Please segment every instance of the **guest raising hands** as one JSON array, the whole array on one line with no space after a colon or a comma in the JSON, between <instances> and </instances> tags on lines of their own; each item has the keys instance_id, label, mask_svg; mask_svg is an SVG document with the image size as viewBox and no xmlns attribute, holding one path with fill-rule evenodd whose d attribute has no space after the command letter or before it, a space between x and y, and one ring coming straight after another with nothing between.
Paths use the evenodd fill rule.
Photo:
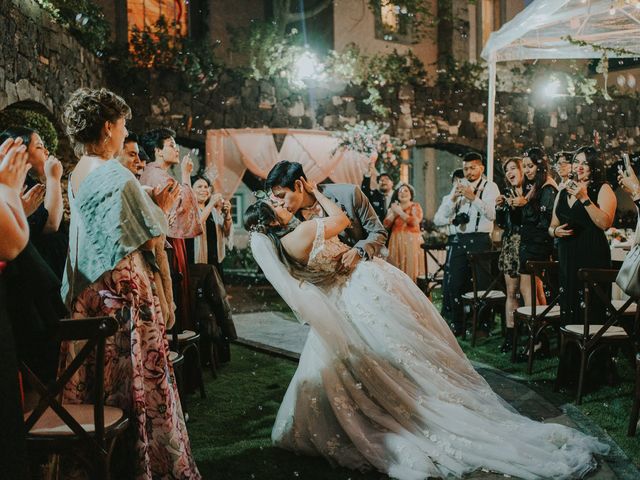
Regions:
<instances>
[{"instance_id":1,"label":"guest raising hands","mask_svg":"<svg viewBox=\"0 0 640 480\"><path fill-rule=\"evenodd\" d=\"M414 201L415 191L409 184L401 184L394 192L387 215L384 221L384 226L390 230L389 249L388 261L404 272L415 282L419 276L425 276L425 268L424 257L421 247L423 241L420 231L420 223L423 217L422 207Z\"/></svg>"}]
</instances>

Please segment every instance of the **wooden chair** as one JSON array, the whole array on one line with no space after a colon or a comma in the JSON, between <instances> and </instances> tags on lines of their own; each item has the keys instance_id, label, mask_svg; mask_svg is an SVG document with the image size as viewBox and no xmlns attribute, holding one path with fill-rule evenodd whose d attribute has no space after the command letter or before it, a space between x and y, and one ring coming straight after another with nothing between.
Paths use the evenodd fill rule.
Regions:
<instances>
[{"instance_id":1,"label":"wooden chair","mask_svg":"<svg viewBox=\"0 0 640 480\"><path fill-rule=\"evenodd\" d=\"M527 373L531 375L535 353L534 349L541 333L548 327L553 327L558 333L561 325L561 319L559 302L560 298L558 276L558 261L528 261L525 268L531 279L532 305L517 308L514 314L514 323L511 361L515 363L517 356L518 340L521 328L526 326L527 342L527 354L528 358ZM540 278L543 282L554 294L547 305L537 305L536 284L536 278Z\"/></svg>"},{"instance_id":2,"label":"wooden chair","mask_svg":"<svg viewBox=\"0 0 640 480\"><path fill-rule=\"evenodd\" d=\"M129 420L121 409L104 405L105 340L116 332L118 325L116 319L109 317L79 319L66 319L59 321L58 338L62 341L82 341L86 342L75 358L59 376L56 381L45 386L25 363L21 362L21 372L26 382L33 387L40 398L36 408L24 414L27 445L30 451L50 454L73 455L87 465L92 473L90 478L105 480L110 479L110 463L112 451L118 436L126 430ZM92 404L62 404L60 398L65 386L92 352L96 352L94 365L95 379Z\"/></svg>"},{"instance_id":3,"label":"wooden chair","mask_svg":"<svg viewBox=\"0 0 640 480\"><path fill-rule=\"evenodd\" d=\"M439 252L446 251L447 246L445 243L433 244L422 243L421 247L424 253L425 271L425 278L423 288L425 295L430 298L431 292L436 288L442 285L444 277L444 271L446 262L441 262L435 252ZM433 260L437 266L434 272L429 272L429 259Z\"/></svg>"},{"instance_id":4,"label":"wooden chair","mask_svg":"<svg viewBox=\"0 0 640 480\"><path fill-rule=\"evenodd\" d=\"M617 307L611 302L609 293L611 285L615 280L619 270L611 269L579 269L578 274L578 279L584 283L584 304L583 315L584 321L582 325L565 325L560 328L561 348L559 365L554 389L558 390L565 380L566 360L566 351L568 343L573 343L577 346L580 353L580 367L578 377L578 386L576 396L576 404L580 404L582 399L585 377L589 362L595 352L603 348L619 347L631 344L631 338L619 324L624 316L636 311L636 307L633 299L629 299ZM606 307L607 316L604 323L593 323L604 319L592 319L593 313L592 303L597 297Z\"/></svg>"},{"instance_id":5,"label":"wooden chair","mask_svg":"<svg viewBox=\"0 0 640 480\"><path fill-rule=\"evenodd\" d=\"M467 255L471 268L472 274L472 286L473 290L462 295L462 302L464 307L469 306L471 310L472 330L472 335L471 344L475 347L478 323L483 314L491 312L498 313L501 319L503 330L505 329L505 314L504 316L506 298L503 275L499 270L497 265L500 251L485 251L487 252L469 253ZM484 290L480 290L479 280L484 273L490 279L489 283ZM466 335L467 321L467 315L466 314L463 321L463 339Z\"/></svg>"},{"instance_id":6,"label":"wooden chair","mask_svg":"<svg viewBox=\"0 0 640 480\"><path fill-rule=\"evenodd\" d=\"M190 368L195 369L198 381L201 398L206 398L204 383L200 354L200 333L192 330L183 329L182 309L180 308L181 296L179 292L181 287L182 278L182 274L175 271L172 275L174 294L174 301L177 305L175 323L171 331L171 349L180 355L187 357L187 352L193 355L193 361L185 361L184 368L184 377L188 376ZM181 397L184 411L186 411L186 394Z\"/></svg>"}]
</instances>

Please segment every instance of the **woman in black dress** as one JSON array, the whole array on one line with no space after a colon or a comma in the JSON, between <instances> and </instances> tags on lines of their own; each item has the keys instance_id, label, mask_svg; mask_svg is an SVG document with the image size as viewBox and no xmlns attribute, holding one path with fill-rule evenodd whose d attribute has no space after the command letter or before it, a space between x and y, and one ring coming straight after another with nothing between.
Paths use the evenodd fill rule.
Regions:
<instances>
[{"instance_id":1,"label":"woman in black dress","mask_svg":"<svg viewBox=\"0 0 640 480\"><path fill-rule=\"evenodd\" d=\"M609 184L604 182L604 164L598 151L592 147L583 147L578 150L573 159L573 179L562 189L557 197L552 221L548 231L551 236L558 238L558 250L560 266L561 305L562 317L567 323L582 324L580 307L582 286L577 277L578 270L582 268L610 268L611 262L610 249L604 232L612 225L617 204L615 195Z\"/></svg>"},{"instance_id":2,"label":"woman in black dress","mask_svg":"<svg viewBox=\"0 0 640 480\"><path fill-rule=\"evenodd\" d=\"M519 306L518 295L520 291L520 280L519 273L520 269L519 258L520 243L521 241L520 232L522 212L522 207L513 203L516 199L522 197L522 184L523 180L522 161L519 157L514 157L507 160L503 165L507 186L503 193L496 198L496 224L503 229L502 244L499 260L499 269L504 274L507 293L505 308L506 333L504 341L500 348L501 353L511 352L514 323L514 312Z\"/></svg>"},{"instance_id":3,"label":"woman in black dress","mask_svg":"<svg viewBox=\"0 0 640 480\"><path fill-rule=\"evenodd\" d=\"M530 148L523 157L523 167L524 175L523 188L527 201L522 210L521 240L519 254L520 259L521 291L526 306L532 305L532 299L535 294L538 305L545 305L546 301L541 278L536 279L536 292L531 292L531 280L526 268L526 261L545 261L550 259L553 251L553 239L548 236L548 229L552 219L553 208L558 189L550 174L547 158L543 150L539 148Z\"/></svg>"}]
</instances>

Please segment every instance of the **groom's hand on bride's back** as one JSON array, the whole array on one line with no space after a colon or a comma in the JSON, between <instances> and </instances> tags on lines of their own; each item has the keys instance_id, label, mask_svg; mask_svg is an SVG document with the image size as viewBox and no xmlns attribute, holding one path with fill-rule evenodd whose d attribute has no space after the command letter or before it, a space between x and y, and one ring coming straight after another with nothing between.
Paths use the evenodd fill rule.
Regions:
<instances>
[{"instance_id":1,"label":"groom's hand on bride's back","mask_svg":"<svg viewBox=\"0 0 640 480\"><path fill-rule=\"evenodd\" d=\"M357 249L354 247L349 250L342 255L339 270L340 273L348 273L355 269L358 263L362 259Z\"/></svg>"}]
</instances>

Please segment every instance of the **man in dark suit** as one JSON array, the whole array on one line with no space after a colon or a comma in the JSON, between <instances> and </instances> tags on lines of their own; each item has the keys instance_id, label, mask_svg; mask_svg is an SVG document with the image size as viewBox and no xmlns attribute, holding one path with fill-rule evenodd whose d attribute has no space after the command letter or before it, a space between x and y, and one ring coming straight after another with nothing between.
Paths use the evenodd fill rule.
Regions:
<instances>
[{"instance_id":1,"label":"man in dark suit","mask_svg":"<svg viewBox=\"0 0 640 480\"><path fill-rule=\"evenodd\" d=\"M378 156L375 152L371 157L368 171L364 175L361 187L363 193L366 195L374 209L380 221L383 222L386 216L394 190L393 186L393 182L390 176L386 173L378 173L375 166Z\"/></svg>"},{"instance_id":2,"label":"man in dark suit","mask_svg":"<svg viewBox=\"0 0 640 480\"><path fill-rule=\"evenodd\" d=\"M378 255L385 246L387 239L387 232L377 216L369 201L358 186L350 184L328 184L320 187L323 194L337 203L345 212L351 221L351 226L339 235L341 240L353 247L342 256L342 266L346 269L354 269L360 259L368 260ZM293 214L298 214L305 218L319 215L323 213L314 197L307 191L301 178L306 180L306 176L300 163L283 160L277 163L270 171L265 182L266 188L271 191L272 196Z\"/></svg>"}]
</instances>

